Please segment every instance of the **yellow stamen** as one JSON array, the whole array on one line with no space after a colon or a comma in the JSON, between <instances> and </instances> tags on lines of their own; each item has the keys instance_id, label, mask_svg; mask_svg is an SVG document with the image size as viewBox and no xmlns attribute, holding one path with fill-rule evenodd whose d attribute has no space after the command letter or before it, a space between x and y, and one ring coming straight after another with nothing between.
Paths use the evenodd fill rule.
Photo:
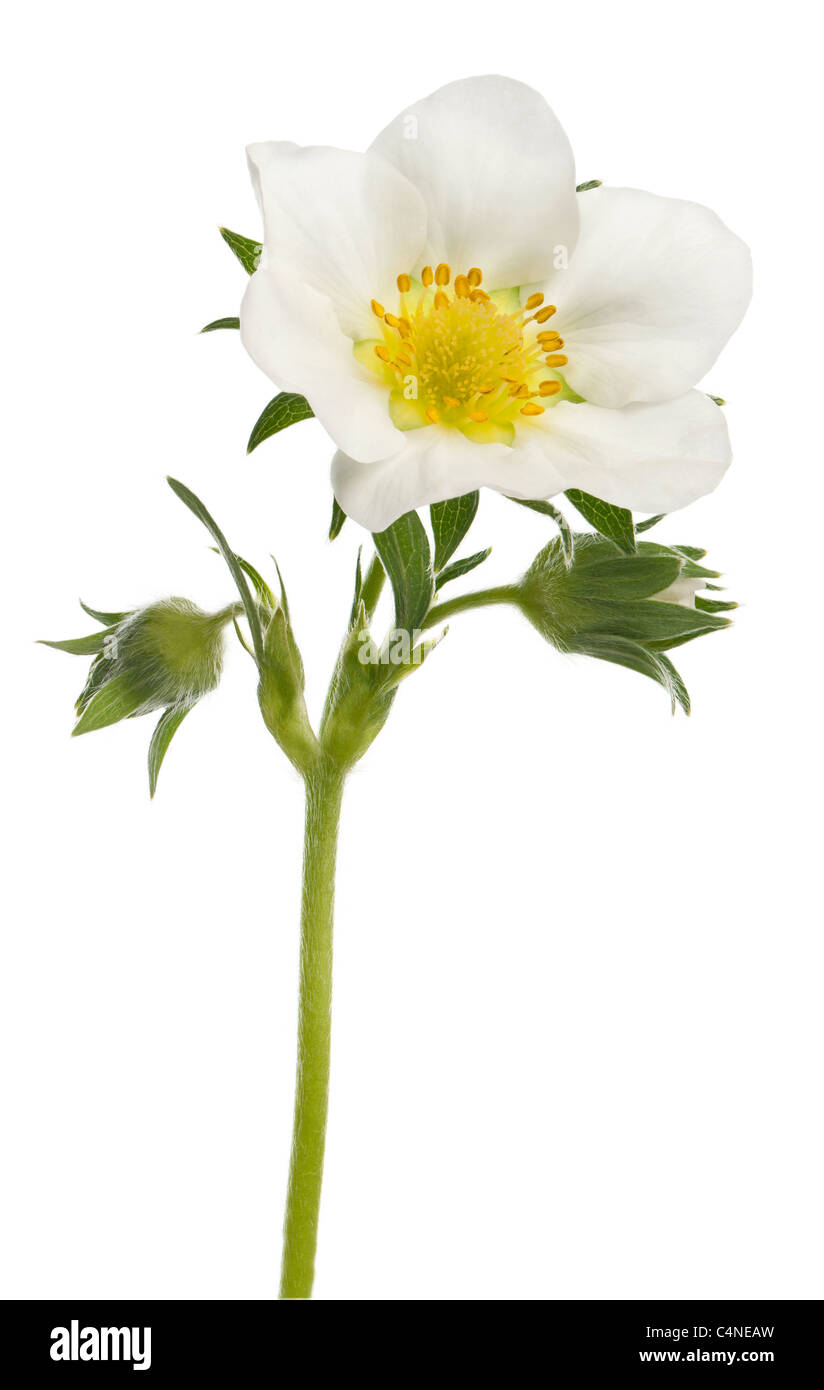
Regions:
<instances>
[{"instance_id":1,"label":"yellow stamen","mask_svg":"<svg viewBox=\"0 0 824 1390\"><path fill-rule=\"evenodd\" d=\"M395 276L399 297L392 314L378 300L370 300L371 311L386 325L372 348L379 362L393 373L386 385L398 388L413 380L423 421L414 408L400 416L399 428L417 423L469 430L473 424L480 428L473 438L486 439L485 426L502 438L521 415L538 418L552 399L563 398L564 384L552 369L567 365L560 332L539 329L556 310L555 305L545 305L542 291L528 295L522 307L505 308L513 300L504 295L492 297L480 287L483 276L479 266L454 276L447 262L421 268L422 293L413 300L409 294L418 281L404 271Z\"/></svg>"}]
</instances>

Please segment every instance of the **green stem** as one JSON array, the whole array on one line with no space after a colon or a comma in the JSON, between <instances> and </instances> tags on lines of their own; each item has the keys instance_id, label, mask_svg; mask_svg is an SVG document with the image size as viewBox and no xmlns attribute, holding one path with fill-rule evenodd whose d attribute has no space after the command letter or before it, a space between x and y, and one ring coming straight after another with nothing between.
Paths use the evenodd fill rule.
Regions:
<instances>
[{"instance_id":1,"label":"green stem","mask_svg":"<svg viewBox=\"0 0 824 1390\"><path fill-rule=\"evenodd\" d=\"M285 1219L280 1299L308 1299L312 1292L324 1155L330 1065L333 915L336 850L344 774L325 758L306 777L306 805L301 926L299 1008L296 1087L293 1138Z\"/></svg>"},{"instance_id":2,"label":"green stem","mask_svg":"<svg viewBox=\"0 0 824 1390\"><path fill-rule=\"evenodd\" d=\"M498 604L514 604L518 603L519 589L517 585L505 585L470 593L437 603L428 612L420 626L424 629L429 628L455 614L475 608Z\"/></svg>"}]
</instances>

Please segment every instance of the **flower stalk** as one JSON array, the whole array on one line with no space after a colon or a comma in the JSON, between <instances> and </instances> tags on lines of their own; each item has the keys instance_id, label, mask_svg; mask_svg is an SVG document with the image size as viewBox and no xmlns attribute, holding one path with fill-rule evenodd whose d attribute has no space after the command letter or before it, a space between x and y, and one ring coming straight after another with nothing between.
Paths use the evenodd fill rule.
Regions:
<instances>
[{"instance_id":1,"label":"flower stalk","mask_svg":"<svg viewBox=\"0 0 824 1390\"><path fill-rule=\"evenodd\" d=\"M323 760L305 779L306 808L301 912L300 969L296 1087L293 1136L286 1207L280 1293L280 1299L308 1299L312 1293L324 1157L330 1068L334 890L338 832L344 775L330 760Z\"/></svg>"}]
</instances>

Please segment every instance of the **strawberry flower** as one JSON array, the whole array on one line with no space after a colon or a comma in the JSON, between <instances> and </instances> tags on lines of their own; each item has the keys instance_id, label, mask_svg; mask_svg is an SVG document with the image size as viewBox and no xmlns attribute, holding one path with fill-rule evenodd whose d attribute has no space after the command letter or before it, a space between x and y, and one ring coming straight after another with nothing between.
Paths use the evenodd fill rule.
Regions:
<instances>
[{"instance_id":1,"label":"strawberry flower","mask_svg":"<svg viewBox=\"0 0 824 1390\"><path fill-rule=\"evenodd\" d=\"M332 463L333 489L343 511L374 532L411 510L486 486L519 499L545 499L574 486L624 507L658 513L680 508L716 487L731 458L724 413L695 388L742 318L752 291L748 248L707 207L631 189L599 188L576 194L573 155L561 126L539 93L508 78L489 76L451 83L403 113L382 132L366 154L277 142L250 146L249 162L264 221L263 252L239 313L243 343L260 368L282 388L303 393L338 448Z\"/></svg>"}]
</instances>

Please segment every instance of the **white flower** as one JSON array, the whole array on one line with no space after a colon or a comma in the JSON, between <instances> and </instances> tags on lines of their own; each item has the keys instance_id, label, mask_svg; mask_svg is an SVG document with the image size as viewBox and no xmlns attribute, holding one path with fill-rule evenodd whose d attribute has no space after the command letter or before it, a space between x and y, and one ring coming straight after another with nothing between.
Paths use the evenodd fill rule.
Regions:
<instances>
[{"instance_id":1,"label":"white flower","mask_svg":"<svg viewBox=\"0 0 824 1390\"><path fill-rule=\"evenodd\" d=\"M281 388L301 392L338 447L331 476L343 511L375 531L412 509L486 486L518 498L546 498L574 486L617 504L649 512L672 511L714 488L730 461L724 413L694 386L709 369L745 311L751 292L750 258L746 246L707 208L630 189L599 188L576 195L573 157L563 130L540 94L513 80L492 76L451 83L400 116L382 132L366 154L274 142L249 147L249 162L264 217L264 251L240 309L242 340L255 361Z\"/></svg>"}]
</instances>

